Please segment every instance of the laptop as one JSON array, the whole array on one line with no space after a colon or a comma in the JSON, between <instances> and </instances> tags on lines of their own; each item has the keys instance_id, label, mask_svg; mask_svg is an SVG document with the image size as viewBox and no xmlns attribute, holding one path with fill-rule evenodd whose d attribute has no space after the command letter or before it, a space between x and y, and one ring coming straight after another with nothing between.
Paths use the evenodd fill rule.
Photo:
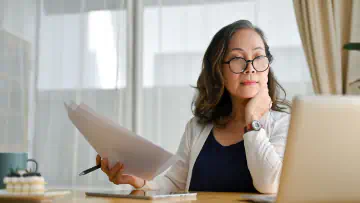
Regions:
<instances>
[{"instance_id":1,"label":"laptop","mask_svg":"<svg viewBox=\"0 0 360 203\"><path fill-rule=\"evenodd\" d=\"M302 202L360 202L360 97L352 96L299 96L294 98L293 103L290 123L279 188L277 196L260 195L251 197L247 195L242 196L242 198L260 202L277 202L281 203Z\"/></svg>"}]
</instances>

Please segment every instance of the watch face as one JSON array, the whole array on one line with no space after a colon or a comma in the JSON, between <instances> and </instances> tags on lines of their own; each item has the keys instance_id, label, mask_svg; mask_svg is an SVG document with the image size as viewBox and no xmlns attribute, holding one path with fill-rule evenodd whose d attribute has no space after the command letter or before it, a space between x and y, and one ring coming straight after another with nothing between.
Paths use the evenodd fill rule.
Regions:
<instances>
[{"instance_id":1,"label":"watch face","mask_svg":"<svg viewBox=\"0 0 360 203\"><path fill-rule=\"evenodd\" d=\"M261 129L261 125L259 121L253 121L252 123L252 127L253 129L258 131L259 130Z\"/></svg>"}]
</instances>

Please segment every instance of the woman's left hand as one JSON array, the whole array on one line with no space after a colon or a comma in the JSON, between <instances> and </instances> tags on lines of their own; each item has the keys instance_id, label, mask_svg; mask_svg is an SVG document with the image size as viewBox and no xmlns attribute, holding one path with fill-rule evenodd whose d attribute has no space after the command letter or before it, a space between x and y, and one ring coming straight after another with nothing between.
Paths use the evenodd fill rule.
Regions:
<instances>
[{"instance_id":1,"label":"woman's left hand","mask_svg":"<svg viewBox=\"0 0 360 203\"><path fill-rule=\"evenodd\" d=\"M272 105L271 97L269 95L269 91L267 86L265 82L265 85L262 86L260 91L254 97L250 99L245 108L245 117L246 125L251 124L251 122L255 120L259 120L265 113L269 111Z\"/></svg>"}]
</instances>

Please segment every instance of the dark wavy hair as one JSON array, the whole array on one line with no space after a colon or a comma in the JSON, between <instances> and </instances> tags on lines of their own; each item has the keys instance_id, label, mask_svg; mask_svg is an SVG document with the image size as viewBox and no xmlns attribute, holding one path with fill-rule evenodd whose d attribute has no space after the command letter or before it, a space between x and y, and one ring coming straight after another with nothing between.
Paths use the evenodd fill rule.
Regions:
<instances>
[{"instance_id":1,"label":"dark wavy hair","mask_svg":"<svg viewBox=\"0 0 360 203\"><path fill-rule=\"evenodd\" d=\"M202 124L212 123L219 127L225 127L226 125L232 117L232 103L230 95L225 87L224 78L222 70L222 63L228 48L229 42L234 33L241 29L252 29L261 36L265 46L265 51L271 65L273 58L271 53L264 34L262 30L254 25L248 20L239 20L224 27L216 33L206 51L203 58L202 65L202 70L198 79L196 89L197 89L197 93L192 103L192 109L194 116L198 118L198 122ZM286 93L283 87L278 82L270 68L268 76L268 83L269 95L273 103L271 110L289 113L291 108L290 103L286 99ZM284 98L280 100L280 91L284 92Z\"/></svg>"}]
</instances>

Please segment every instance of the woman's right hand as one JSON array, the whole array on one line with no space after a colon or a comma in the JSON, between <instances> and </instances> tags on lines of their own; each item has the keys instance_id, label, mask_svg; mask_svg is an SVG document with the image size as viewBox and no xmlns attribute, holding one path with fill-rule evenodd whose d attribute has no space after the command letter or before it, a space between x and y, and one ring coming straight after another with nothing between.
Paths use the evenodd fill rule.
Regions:
<instances>
[{"instance_id":1,"label":"woman's right hand","mask_svg":"<svg viewBox=\"0 0 360 203\"><path fill-rule=\"evenodd\" d=\"M103 159L98 155L97 154L96 161L96 165L97 165L101 163L101 169L108 177L110 182L111 182L118 185L119 184L129 184L133 186L135 188L140 188L144 186L145 184L145 180L135 176L123 174L125 168L124 164L123 164L119 162L110 169L109 169L108 165L109 163L107 158Z\"/></svg>"}]
</instances>

